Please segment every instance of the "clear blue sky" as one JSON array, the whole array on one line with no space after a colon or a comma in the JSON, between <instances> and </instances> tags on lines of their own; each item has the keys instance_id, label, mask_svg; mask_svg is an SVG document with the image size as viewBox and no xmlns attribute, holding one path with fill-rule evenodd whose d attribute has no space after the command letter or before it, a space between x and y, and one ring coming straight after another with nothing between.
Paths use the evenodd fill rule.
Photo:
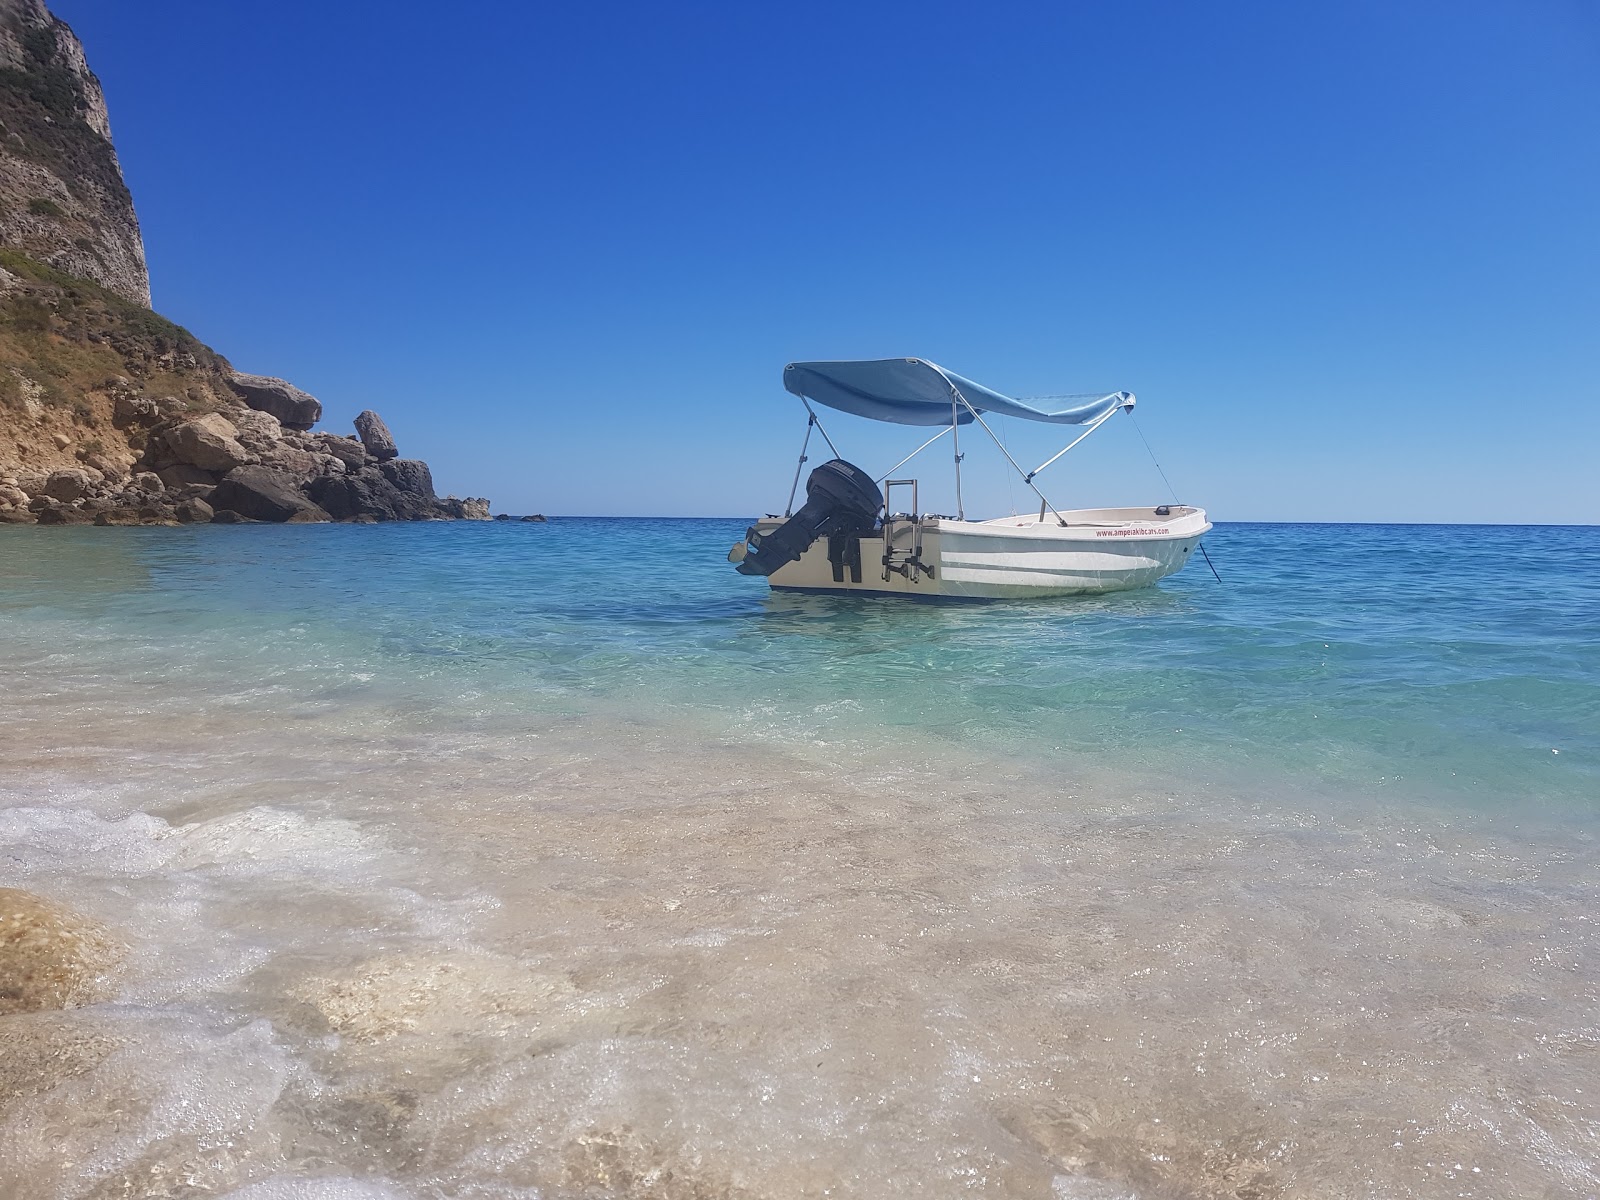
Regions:
<instances>
[{"instance_id":1,"label":"clear blue sky","mask_svg":"<svg viewBox=\"0 0 1600 1200\"><path fill-rule=\"evenodd\" d=\"M1126 387L1140 395L1138 419L1181 493L1222 519L1600 521L1600 6L1588 0L1482 2L578 4L165 0L52 0L81 36L107 92L115 136L144 228L157 306L248 370L283 375L323 398L330 429L374 406L410 454L431 460L441 490L490 495L502 511L746 515L782 503L803 423L779 376L788 359L918 355L1020 396ZM1053 501L1075 505L1167 499L1130 424L1120 417L1054 469ZM916 442L840 415L829 424L842 450L876 472ZM973 446L968 514L995 515L1020 491ZM1032 455L1051 435L1013 424L1007 434Z\"/></svg>"}]
</instances>

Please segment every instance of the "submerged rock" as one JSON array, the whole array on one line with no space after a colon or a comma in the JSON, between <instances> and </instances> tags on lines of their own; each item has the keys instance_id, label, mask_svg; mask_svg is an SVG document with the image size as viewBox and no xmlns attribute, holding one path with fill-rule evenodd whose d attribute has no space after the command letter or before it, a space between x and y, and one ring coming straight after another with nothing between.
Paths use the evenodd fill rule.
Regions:
<instances>
[{"instance_id":1,"label":"submerged rock","mask_svg":"<svg viewBox=\"0 0 1600 1200\"><path fill-rule=\"evenodd\" d=\"M92 1002L104 996L106 977L121 957L124 947L99 924L27 892L0 887L0 1016L72 1007Z\"/></svg>"}]
</instances>

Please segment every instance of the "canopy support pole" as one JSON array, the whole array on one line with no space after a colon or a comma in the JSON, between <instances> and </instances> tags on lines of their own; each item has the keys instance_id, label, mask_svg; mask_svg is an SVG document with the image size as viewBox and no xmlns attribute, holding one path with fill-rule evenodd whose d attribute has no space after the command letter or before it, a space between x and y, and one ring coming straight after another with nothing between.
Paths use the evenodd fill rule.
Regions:
<instances>
[{"instance_id":1,"label":"canopy support pole","mask_svg":"<svg viewBox=\"0 0 1600 1200\"><path fill-rule=\"evenodd\" d=\"M959 448L959 427L957 405L957 400L967 403L952 382L952 418L950 427L953 439L955 482L958 514L957 519L964 522L964 505L962 496L961 473L962 455Z\"/></svg>"},{"instance_id":2,"label":"canopy support pole","mask_svg":"<svg viewBox=\"0 0 1600 1200\"><path fill-rule=\"evenodd\" d=\"M811 421L821 433L836 458L842 457L817 416L811 406L808 399L802 396L802 402L808 412Z\"/></svg>"},{"instance_id":3,"label":"canopy support pole","mask_svg":"<svg viewBox=\"0 0 1600 1200\"><path fill-rule=\"evenodd\" d=\"M815 415L811 414L808 419L805 436L799 456L790 495L787 502L784 517L788 518L792 515L793 503L798 487L799 478L804 465L808 460L807 451L812 428L816 423Z\"/></svg>"},{"instance_id":4,"label":"canopy support pole","mask_svg":"<svg viewBox=\"0 0 1600 1200\"><path fill-rule=\"evenodd\" d=\"M1046 468L1053 464L1097 429L1116 412L1121 411L1120 404L1094 420L1085 431L1060 451L1038 467L1024 476L1025 482L1029 482Z\"/></svg>"},{"instance_id":5,"label":"canopy support pole","mask_svg":"<svg viewBox=\"0 0 1600 1200\"><path fill-rule=\"evenodd\" d=\"M876 483L881 484L893 473L908 462L918 454L951 431L954 426L949 426L942 429L876 479Z\"/></svg>"},{"instance_id":6,"label":"canopy support pole","mask_svg":"<svg viewBox=\"0 0 1600 1200\"><path fill-rule=\"evenodd\" d=\"M983 419L978 411L952 383L952 393L991 437L1004 456L1026 483L1039 497L1044 507L1054 515L1061 526L1065 527L1067 523L1048 501L1043 494L1032 481L1032 476L1024 473L999 438ZM964 516L958 518L964 520Z\"/></svg>"}]
</instances>

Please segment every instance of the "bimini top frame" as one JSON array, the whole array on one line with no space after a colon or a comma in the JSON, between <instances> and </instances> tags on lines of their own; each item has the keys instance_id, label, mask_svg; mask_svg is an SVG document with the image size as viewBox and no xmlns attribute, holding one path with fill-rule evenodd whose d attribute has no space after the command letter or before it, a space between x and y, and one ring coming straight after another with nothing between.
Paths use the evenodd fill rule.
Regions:
<instances>
[{"instance_id":1,"label":"bimini top frame","mask_svg":"<svg viewBox=\"0 0 1600 1200\"><path fill-rule=\"evenodd\" d=\"M1062 525L1066 524L1033 480L1117 412L1133 409L1137 399L1128 392L1042 398L1054 402L1073 401L1065 407L1036 407L1037 403L1010 398L922 359L904 358L790 363L784 369L784 388L802 399L808 413L808 425L785 516L791 512L813 425L820 431L837 458L839 452L818 419L811 402L886 423L944 427L879 478L878 483L947 433L953 436L958 519L965 520L961 492L959 426L977 421L1026 485L1040 497L1043 512L1050 511ZM1030 421L1086 427L1076 439L1031 471L1024 471L986 421L983 413L997 413Z\"/></svg>"}]
</instances>

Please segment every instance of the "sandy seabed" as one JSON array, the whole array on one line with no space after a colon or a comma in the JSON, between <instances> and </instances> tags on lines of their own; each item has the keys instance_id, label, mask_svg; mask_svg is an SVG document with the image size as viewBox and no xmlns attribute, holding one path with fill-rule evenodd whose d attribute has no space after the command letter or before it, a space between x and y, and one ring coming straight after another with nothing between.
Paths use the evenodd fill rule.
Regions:
<instances>
[{"instance_id":1,"label":"sandy seabed","mask_svg":"<svg viewBox=\"0 0 1600 1200\"><path fill-rule=\"evenodd\" d=\"M260 1200L402 1197L1240 1197L1582 1197L1600 1195L1599 846L1560 822L1518 826L1432 809L1301 800L1266 788L1090 776L1062 760L996 763L932 740L829 747L734 742L693 729L600 714L510 722L488 713L444 723L423 713L263 713L244 701L153 726L135 710L73 714L59 701L7 706L0 777L0 886L26 890L76 950L53 935L14 940L7 969L65 984L0 1016L0 1194L10 1199L237 1196Z\"/></svg>"}]
</instances>

